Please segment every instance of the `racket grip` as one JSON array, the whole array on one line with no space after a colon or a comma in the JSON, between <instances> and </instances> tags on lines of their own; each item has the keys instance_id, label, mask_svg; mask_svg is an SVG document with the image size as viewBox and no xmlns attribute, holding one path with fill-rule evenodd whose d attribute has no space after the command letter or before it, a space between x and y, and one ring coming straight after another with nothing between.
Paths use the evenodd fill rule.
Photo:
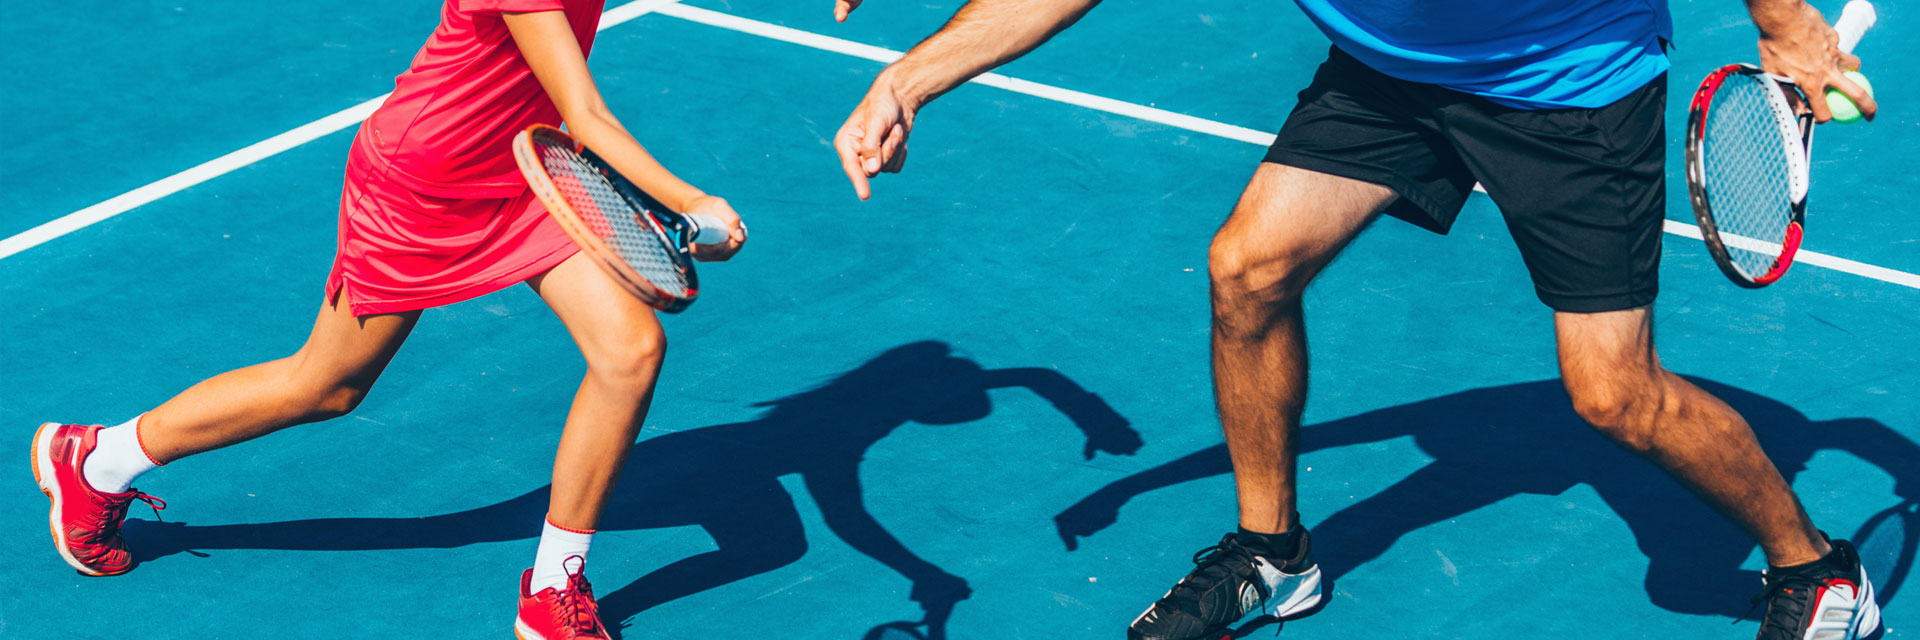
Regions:
<instances>
[{"instance_id":1,"label":"racket grip","mask_svg":"<svg viewBox=\"0 0 1920 640\"><path fill-rule=\"evenodd\" d=\"M686 216L688 220L693 223L698 230L693 239L694 243L707 245L722 244L730 240L730 231L724 223L717 219L702 215L693 214Z\"/></svg>"},{"instance_id":2,"label":"racket grip","mask_svg":"<svg viewBox=\"0 0 1920 640\"><path fill-rule=\"evenodd\" d=\"M1834 26L1838 36L1838 48L1842 51L1850 54L1858 44L1865 33L1877 21L1877 14L1872 4L1867 0L1852 0L1844 6L1841 16Z\"/></svg>"}]
</instances>

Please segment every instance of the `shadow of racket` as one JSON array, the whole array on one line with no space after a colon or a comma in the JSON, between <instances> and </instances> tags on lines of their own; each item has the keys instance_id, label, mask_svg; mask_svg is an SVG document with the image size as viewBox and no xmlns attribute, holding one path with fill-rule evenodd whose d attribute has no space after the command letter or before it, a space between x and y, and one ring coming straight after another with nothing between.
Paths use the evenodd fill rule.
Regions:
<instances>
[{"instance_id":1,"label":"shadow of racket","mask_svg":"<svg viewBox=\"0 0 1920 640\"><path fill-rule=\"evenodd\" d=\"M1920 502L1908 500L1875 514L1866 521L1852 539L1859 553L1861 562L1876 587L1878 600L1883 606L1891 602L1913 569L1916 553L1920 548Z\"/></svg>"}]
</instances>

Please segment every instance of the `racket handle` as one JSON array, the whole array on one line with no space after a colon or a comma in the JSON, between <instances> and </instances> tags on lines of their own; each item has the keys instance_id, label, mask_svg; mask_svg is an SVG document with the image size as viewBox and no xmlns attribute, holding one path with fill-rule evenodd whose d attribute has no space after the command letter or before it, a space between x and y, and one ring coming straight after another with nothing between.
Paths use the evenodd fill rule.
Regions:
<instances>
[{"instance_id":1,"label":"racket handle","mask_svg":"<svg viewBox=\"0 0 1920 640\"><path fill-rule=\"evenodd\" d=\"M693 239L694 243L707 245L722 244L730 240L730 231L724 223L717 219L702 215L692 214L686 216L695 226L698 230Z\"/></svg>"},{"instance_id":2,"label":"racket handle","mask_svg":"<svg viewBox=\"0 0 1920 640\"><path fill-rule=\"evenodd\" d=\"M1841 16L1834 27L1838 35L1838 48L1842 51L1850 54L1862 38L1864 34L1877 20L1877 14L1872 4L1867 0L1852 0L1844 6Z\"/></svg>"}]
</instances>

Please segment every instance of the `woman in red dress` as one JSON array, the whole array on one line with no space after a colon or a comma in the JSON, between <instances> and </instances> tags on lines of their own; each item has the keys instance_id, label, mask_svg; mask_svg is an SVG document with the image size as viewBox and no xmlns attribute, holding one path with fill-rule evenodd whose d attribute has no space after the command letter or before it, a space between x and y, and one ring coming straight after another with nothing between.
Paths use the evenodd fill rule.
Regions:
<instances>
[{"instance_id":1,"label":"woman in red dress","mask_svg":"<svg viewBox=\"0 0 1920 640\"><path fill-rule=\"evenodd\" d=\"M614 480L644 418L664 352L664 334L653 312L581 257L522 180L509 153L511 136L533 123L560 123L641 188L672 209L722 219L732 232L728 243L695 247L695 258L724 261L740 249L746 234L729 204L684 182L654 160L607 109L585 65L605 0L446 0L439 25L386 101L361 127L350 151L340 213L338 250L318 316L306 345L287 358L232 371L202 382L120 427L44 424L34 439L33 462L37 481L53 502L49 519L58 552L71 566L88 575L117 575L133 568L119 529L132 500L165 505L130 486L136 476L162 464L264 435L286 427L345 415L360 402L415 325L423 308L452 304L524 281L546 301L574 338L586 359L587 373L568 414L555 462L551 502L533 566L524 573L516 632L525 640L606 637L583 571L589 542Z\"/></svg>"}]
</instances>

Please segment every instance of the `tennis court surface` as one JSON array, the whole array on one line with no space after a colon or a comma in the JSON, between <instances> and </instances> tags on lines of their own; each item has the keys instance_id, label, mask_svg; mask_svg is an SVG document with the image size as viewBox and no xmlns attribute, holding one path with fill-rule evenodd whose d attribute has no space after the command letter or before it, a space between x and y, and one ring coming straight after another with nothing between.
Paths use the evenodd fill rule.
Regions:
<instances>
[{"instance_id":1,"label":"tennis court surface","mask_svg":"<svg viewBox=\"0 0 1920 640\"><path fill-rule=\"evenodd\" d=\"M1234 526L1234 503L1207 373L1206 245L1328 45L1288 3L1111 0L988 86L968 85L919 114L907 173L880 179L872 202L854 200L829 140L885 59L938 27L960 3L871 1L842 26L826 0L615 0L591 61L612 108L664 163L732 203L753 225L753 244L733 262L702 267L703 302L666 322L673 343L653 410L593 549L603 617L627 638L1111 638L1191 567L1190 555ZM434 28L439 3L179 1L10 5L0 95L15 140L0 156L0 417L15 466L0 485L0 638L507 638L518 575L534 548L560 425L585 364L555 317L523 286L431 312L356 414L181 461L142 478L140 488L168 500L163 522L136 509L125 532L142 566L124 577L81 578L53 553L25 454L41 421L119 423L210 374L291 353L303 340L328 272L350 131ZM1477 195L1449 237L1386 220L1362 237L1308 294L1315 376L1303 439L1301 512L1335 586L1325 612L1285 624L1285 638L1749 638L1756 623L1739 623L1765 563L1751 541L1658 471L1595 435L1573 415L1555 378L1551 323L1491 202ZM1892 638L1920 638L1920 588L1906 589L1920 523L1883 515L1920 492L1920 177L1920 84L1898 76L1920 60L1920 10L1890 1L1860 52L1883 109L1877 123L1819 129L1805 249L1845 260L1801 265L1779 285L1750 292L1727 283L1697 240L1667 235L1657 319L1664 361L1742 410L1820 525L1862 543ZM1679 163L1686 94L1711 67L1753 57L1753 31L1739 2L1675 3L1668 220L1691 223ZM1133 455L1087 451L1138 436ZM40 226L93 206L86 225Z\"/></svg>"}]
</instances>

